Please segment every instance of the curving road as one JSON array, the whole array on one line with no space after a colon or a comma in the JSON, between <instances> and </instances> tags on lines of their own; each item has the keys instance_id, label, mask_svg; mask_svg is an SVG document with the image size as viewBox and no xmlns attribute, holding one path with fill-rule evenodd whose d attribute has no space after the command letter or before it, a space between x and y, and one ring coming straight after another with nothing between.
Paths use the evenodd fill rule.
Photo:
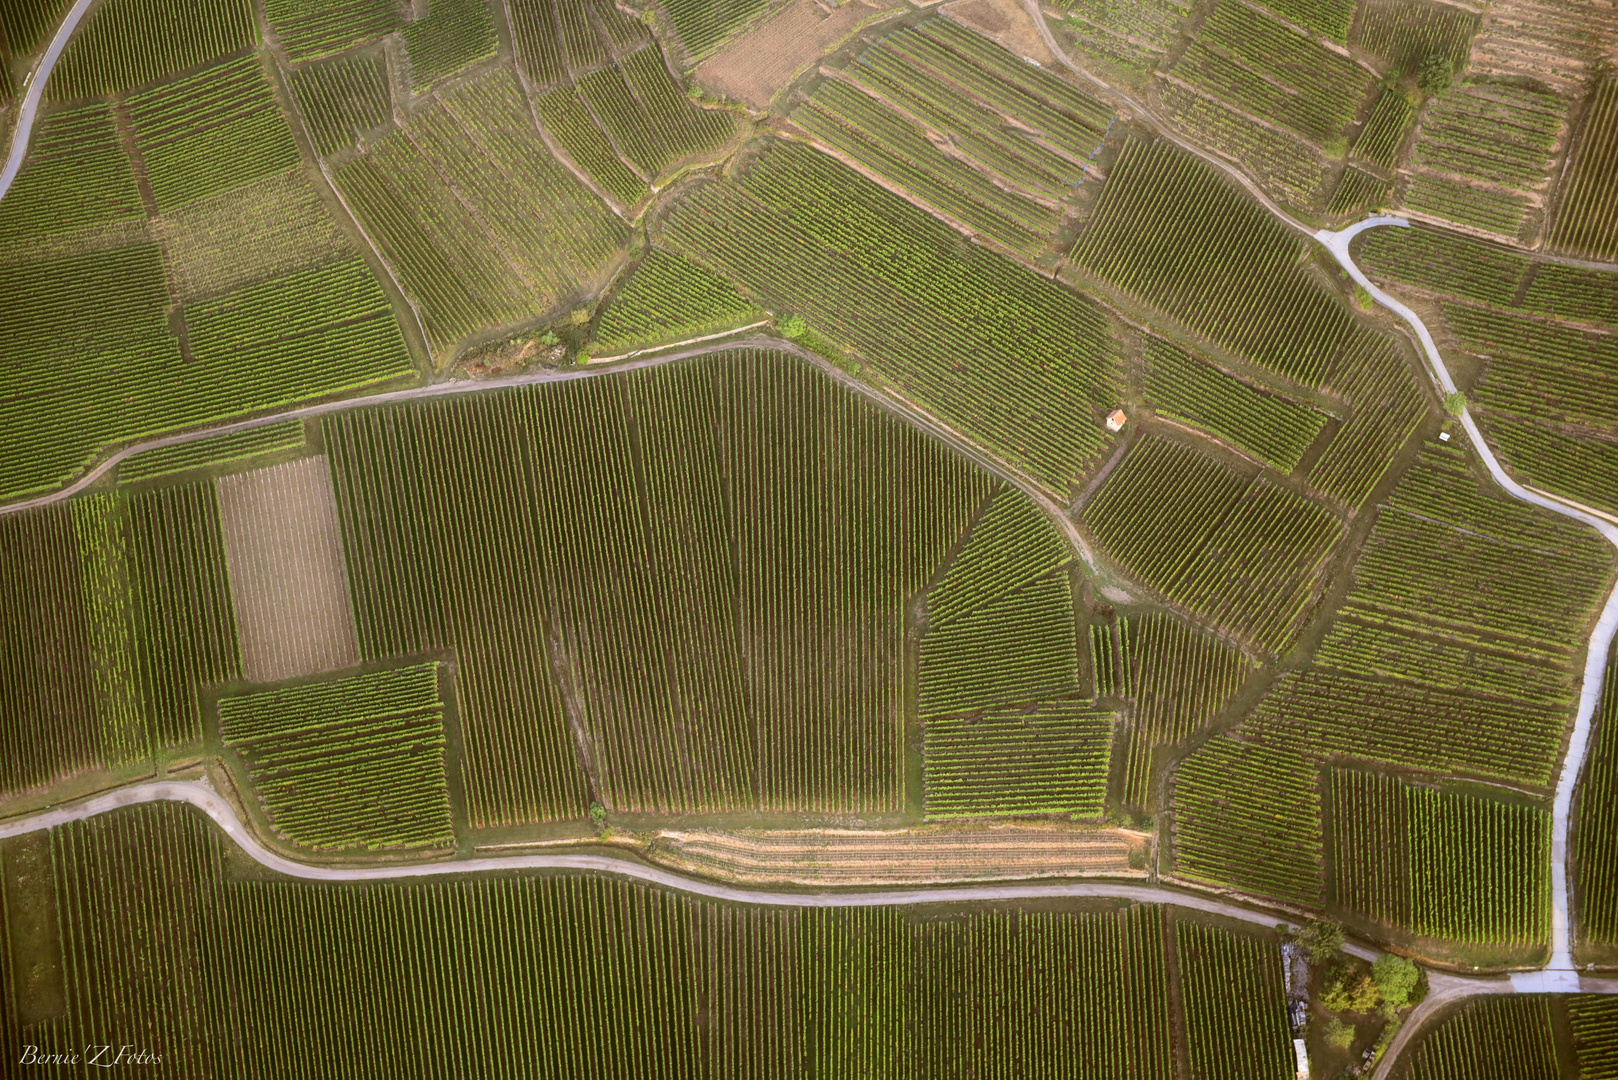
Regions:
<instances>
[{"instance_id":1,"label":"curving road","mask_svg":"<svg viewBox=\"0 0 1618 1080\"><path fill-rule=\"evenodd\" d=\"M1590 638L1580 698L1573 730L1556 790L1553 812L1552 876L1552 957L1544 971L1513 976L1513 982L1524 992L1578 990L1578 979L1571 957L1567 855L1572 797L1588 753L1592 720L1600 699L1609 648L1618 627L1618 588L1609 596ZM1375 285L1355 264L1350 254L1350 243L1360 232L1377 227L1409 227L1409 221L1392 216L1373 216L1340 231L1320 230L1315 235L1357 283L1379 303L1393 311L1413 328L1439 384L1447 395L1457 389L1427 327L1410 308ZM1618 548L1618 527L1580 507L1521 486L1503 471L1468 410L1459 416L1463 427L1496 484L1515 499L1588 524Z\"/></svg>"},{"instance_id":2,"label":"curving road","mask_svg":"<svg viewBox=\"0 0 1618 1080\"><path fill-rule=\"evenodd\" d=\"M862 907L1061 898L1104 898L1173 905L1269 928L1285 918L1216 897L1184 893L1153 886L1098 881L867 889L839 892L821 891L783 892L743 888L693 877L615 856L578 854L521 854L406 864L352 867L305 864L282 856L260 843L225 799L207 781L157 781L122 788L88 800L0 824L0 839L46 830L132 806L160 802L188 803L206 815L253 860L276 873L304 880L328 882L356 882L454 876L510 870L570 870L611 874L717 900L756 905L795 907ZM1357 944L1349 950L1368 959L1378 954Z\"/></svg>"},{"instance_id":3,"label":"curving road","mask_svg":"<svg viewBox=\"0 0 1618 1080\"><path fill-rule=\"evenodd\" d=\"M25 81L25 89L12 135L12 141L4 166L0 168L0 198L4 197L22 166L30 139L32 129L48 78L77 27L94 0L77 0L64 18L37 66L30 72Z\"/></svg>"}]
</instances>

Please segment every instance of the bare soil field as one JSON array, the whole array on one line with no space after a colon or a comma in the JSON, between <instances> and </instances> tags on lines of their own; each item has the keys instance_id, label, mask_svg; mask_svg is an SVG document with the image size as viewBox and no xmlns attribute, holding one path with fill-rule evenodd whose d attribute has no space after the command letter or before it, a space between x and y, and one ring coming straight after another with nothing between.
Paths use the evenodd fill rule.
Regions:
<instances>
[{"instance_id":1,"label":"bare soil field","mask_svg":"<svg viewBox=\"0 0 1618 1080\"><path fill-rule=\"evenodd\" d=\"M1554 92L1570 98L1579 95L1600 64L1618 59L1618 4L1612 0L1499 0L1489 6L1473 45L1468 74L1532 78Z\"/></svg>"},{"instance_id":2,"label":"bare soil field","mask_svg":"<svg viewBox=\"0 0 1618 1080\"><path fill-rule=\"evenodd\" d=\"M1145 877L1145 835L1120 829L1041 824L988 827L935 826L889 831L819 829L722 832L661 831L648 854L657 862L683 871L750 884L792 884L822 886L867 886L1096 875ZM1137 849L1140 868L1131 869L1130 854Z\"/></svg>"},{"instance_id":3,"label":"bare soil field","mask_svg":"<svg viewBox=\"0 0 1618 1080\"><path fill-rule=\"evenodd\" d=\"M694 74L699 84L709 91L744 103L756 109L765 109L782 89L863 25L899 7L894 3L847 0L830 13L813 0L797 0L699 65Z\"/></svg>"},{"instance_id":4,"label":"bare soil field","mask_svg":"<svg viewBox=\"0 0 1618 1080\"><path fill-rule=\"evenodd\" d=\"M251 682L270 682L355 666L359 657L327 458L317 456L220 478L218 488L227 561L245 678Z\"/></svg>"},{"instance_id":5,"label":"bare soil field","mask_svg":"<svg viewBox=\"0 0 1618 1080\"><path fill-rule=\"evenodd\" d=\"M963 25L994 41L1017 55L1038 61L1042 65L1055 64L1055 58L1044 43L1031 17L1017 0L954 0L941 6L941 11Z\"/></svg>"}]
</instances>

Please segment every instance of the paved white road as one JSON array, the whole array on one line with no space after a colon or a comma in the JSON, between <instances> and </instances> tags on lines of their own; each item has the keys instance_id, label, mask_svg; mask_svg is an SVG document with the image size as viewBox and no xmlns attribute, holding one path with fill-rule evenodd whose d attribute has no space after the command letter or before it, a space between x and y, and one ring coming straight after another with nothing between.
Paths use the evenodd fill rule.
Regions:
<instances>
[{"instance_id":1,"label":"paved white road","mask_svg":"<svg viewBox=\"0 0 1618 1080\"><path fill-rule=\"evenodd\" d=\"M27 77L8 155L0 172L0 199L5 196L22 165L31 136L32 127L50 75L71 37L93 0L76 0L56 32L39 63Z\"/></svg>"},{"instance_id":2,"label":"paved white road","mask_svg":"<svg viewBox=\"0 0 1618 1080\"><path fill-rule=\"evenodd\" d=\"M1567 857L1571 801L1587 756L1593 716L1600 700L1609 649L1618 625L1618 588L1609 596L1589 641L1586 664L1575 724L1557 786L1553 810L1552 883L1552 957L1545 970L1512 977L1523 992L1578 989L1571 954ZM1314 235L1362 288L1366 289L1375 300L1404 319L1416 333L1437 381L1447 395L1457 389L1427 327L1410 308L1375 285L1354 263L1349 250L1352 239L1365 230L1378 227L1409 227L1409 221L1392 216L1374 216L1340 231L1321 230ZM1497 485L1513 498L1588 524L1618 548L1618 528L1590 511L1550 495L1527 489L1508 476L1492 453L1470 413L1463 411L1460 420L1474 447Z\"/></svg>"}]
</instances>

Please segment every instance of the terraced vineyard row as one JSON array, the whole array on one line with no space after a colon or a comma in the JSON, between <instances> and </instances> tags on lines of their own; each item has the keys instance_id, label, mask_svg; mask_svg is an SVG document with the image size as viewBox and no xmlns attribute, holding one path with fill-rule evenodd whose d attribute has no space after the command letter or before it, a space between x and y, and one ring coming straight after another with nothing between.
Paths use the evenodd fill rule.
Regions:
<instances>
[{"instance_id":1,"label":"terraced vineyard row","mask_svg":"<svg viewBox=\"0 0 1618 1080\"><path fill-rule=\"evenodd\" d=\"M1331 769L1333 904L1362 917L1429 937L1474 944L1533 947L1550 941L1550 815L1541 809L1407 785L1393 777L1342 769Z\"/></svg>"},{"instance_id":2,"label":"terraced vineyard row","mask_svg":"<svg viewBox=\"0 0 1618 1080\"><path fill-rule=\"evenodd\" d=\"M1218 735L1178 764L1171 785L1173 868L1178 876L1212 885L1233 888L1309 907L1321 906L1324 896L1321 867L1323 844L1318 770L1303 756Z\"/></svg>"},{"instance_id":3,"label":"terraced vineyard row","mask_svg":"<svg viewBox=\"0 0 1618 1080\"><path fill-rule=\"evenodd\" d=\"M690 191L652 226L653 240L735 281L770 310L801 314L815 332L852 355L871 378L891 386L1053 492L1068 491L1098 460L1107 443L1100 417L1117 402L1119 371L1116 348L1101 310L1085 299L973 244L912 206L836 162L804 146L772 140L734 181L703 184Z\"/></svg>"},{"instance_id":4,"label":"terraced vineyard row","mask_svg":"<svg viewBox=\"0 0 1618 1080\"><path fill-rule=\"evenodd\" d=\"M1368 333L1357 328L1351 315L1301 267L1304 241L1225 183L1212 168L1168 143L1128 139L1092 214L1071 255L1078 266L1259 365L1309 387L1319 387L1335 354L1354 337ZM1223 283L1243 280L1243 290L1230 290Z\"/></svg>"},{"instance_id":5,"label":"terraced vineyard row","mask_svg":"<svg viewBox=\"0 0 1618 1080\"><path fill-rule=\"evenodd\" d=\"M694 338L761 320L764 312L740 294L731 283L684 258L653 247L597 314L591 339L599 348L615 352Z\"/></svg>"},{"instance_id":6,"label":"terraced vineyard row","mask_svg":"<svg viewBox=\"0 0 1618 1080\"><path fill-rule=\"evenodd\" d=\"M184 808L149 805L56 830L49 840L60 902L62 1018L29 1031L46 1052L76 1045L112 1016L179 1077L338 1069L357 1078L526 1072L543 1076L704 1078L811 1075L852 1080L873 1075L1169 1079L1180 1025L1191 1060L1206 1077L1290 1075L1290 1051L1275 938L1176 921L1171 944L1160 907L812 910L735 907L613 880L575 875L335 887L276 880L227 880L219 836L205 818ZM394 1031L487 1030L499 1038L449 1040L440 1048L378 1036ZM1171 1015L1167 952L1178 952L1186 1020ZM21 1035L8 1009L6 1037Z\"/></svg>"},{"instance_id":7,"label":"terraced vineyard row","mask_svg":"<svg viewBox=\"0 0 1618 1080\"><path fill-rule=\"evenodd\" d=\"M795 124L912 194L915 198L1018 251L1036 255L1050 241L1062 214L1047 203L1070 193L1110 126L1111 114L1103 105L947 19L934 19L884 37L859 57L842 78L827 79L793 115ZM947 139L955 153L947 153L932 142ZM996 184L1022 190L1021 196Z\"/></svg>"},{"instance_id":8,"label":"terraced vineyard row","mask_svg":"<svg viewBox=\"0 0 1618 1080\"><path fill-rule=\"evenodd\" d=\"M1585 257L1608 261L1618 259L1618 163L1618 79L1608 78L1599 84L1590 107L1566 180L1560 208L1553 223L1550 242L1558 249Z\"/></svg>"},{"instance_id":9,"label":"terraced vineyard row","mask_svg":"<svg viewBox=\"0 0 1618 1080\"><path fill-rule=\"evenodd\" d=\"M335 170L336 185L398 274L406 291L418 306L433 349L442 357L458 342L478 332L532 318L597 281L624 237L624 225L603 211L603 204L545 151L534 130L520 89L509 73L497 70L449 91L413 116L409 131L390 134Z\"/></svg>"},{"instance_id":10,"label":"terraced vineyard row","mask_svg":"<svg viewBox=\"0 0 1618 1080\"><path fill-rule=\"evenodd\" d=\"M332 418L326 424L363 657L377 659L455 648L468 810L475 825L581 817L586 804L575 739L581 739L601 800L611 807L668 811L752 808L864 812L893 807L902 796L904 606L931 578L991 489L988 477L791 358L739 352L622 376ZM577 736L564 718L563 694L581 708Z\"/></svg>"},{"instance_id":11,"label":"terraced vineyard row","mask_svg":"<svg viewBox=\"0 0 1618 1080\"><path fill-rule=\"evenodd\" d=\"M242 759L251 789L259 797L273 829L292 844L314 851L444 848L455 842L447 780L444 708L439 689L440 667L431 663L285 688L222 697L217 705L222 743Z\"/></svg>"},{"instance_id":12,"label":"terraced vineyard row","mask_svg":"<svg viewBox=\"0 0 1618 1080\"><path fill-rule=\"evenodd\" d=\"M1247 480L1193 450L1161 438L1145 436L1082 512L1084 521L1114 561L1153 590L1267 651L1283 653L1301 630L1314 598L1320 572L1342 535L1342 524L1315 504L1261 478ZM1173 515L1155 509L1174 506Z\"/></svg>"},{"instance_id":13,"label":"terraced vineyard row","mask_svg":"<svg viewBox=\"0 0 1618 1080\"><path fill-rule=\"evenodd\" d=\"M1170 70L1172 75L1251 114L1288 129L1318 144L1339 138L1353 119L1371 84L1370 74L1347 58L1299 34L1255 8L1232 0L1221 0L1202 25L1193 43Z\"/></svg>"},{"instance_id":14,"label":"terraced vineyard row","mask_svg":"<svg viewBox=\"0 0 1618 1080\"><path fill-rule=\"evenodd\" d=\"M1470 471L1465 450L1434 441L1396 487L1363 548L1341 616L1321 646L1315 671L1286 673L1241 725L1243 736L1311 755L1341 754L1447 774L1468 774L1536 787L1549 786L1572 702L1583 636L1614 575L1611 555L1585 530L1494 494Z\"/></svg>"},{"instance_id":15,"label":"terraced vineyard row","mask_svg":"<svg viewBox=\"0 0 1618 1080\"><path fill-rule=\"evenodd\" d=\"M568 156L624 208L635 206L649 193L648 183L684 159L714 151L725 144L735 131L735 119L724 111L695 106L669 72L660 46L651 38L644 25L626 16L612 4L582 0L516 0L510 8L517 58L533 92L542 123Z\"/></svg>"},{"instance_id":16,"label":"terraced vineyard row","mask_svg":"<svg viewBox=\"0 0 1618 1080\"><path fill-rule=\"evenodd\" d=\"M1225 374L1209 363L1160 338L1152 337L1146 342L1144 391L1147 402L1160 414L1203 428L1283 473L1292 472L1304 452L1317 437L1327 417L1305 406L1255 389Z\"/></svg>"},{"instance_id":17,"label":"terraced vineyard row","mask_svg":"<svg viewBox=\"0 0 1618 1080\"><path fill-rule=\"evenodd\" d=\"M1448 58L1456 71L1464 67L1480 20L1478 13L1447 5L1438 6L1412 3L1408 0L1367 0L1361 6L1363 13L1357 38L1358 45L1384 59L1393 68L1406 72L1414 71L1423 59L1435 52Z\"/></svg>"},{"instance_id":18,"label":"terraced vineyard row","mask_svg":"<svg viewBox=\"0 0 1618 1080\"><path fill-rule=\"evenodd\" d=\"M1354 510L1361 510L1428 412L1427 399L1402 350L1392 340L1378 336L1357 338L1341 350L1325 384L1352 403L1353 415L1338 430L1311 469L1308 478L1313 489Z\"/></svg>"}]
</instances>

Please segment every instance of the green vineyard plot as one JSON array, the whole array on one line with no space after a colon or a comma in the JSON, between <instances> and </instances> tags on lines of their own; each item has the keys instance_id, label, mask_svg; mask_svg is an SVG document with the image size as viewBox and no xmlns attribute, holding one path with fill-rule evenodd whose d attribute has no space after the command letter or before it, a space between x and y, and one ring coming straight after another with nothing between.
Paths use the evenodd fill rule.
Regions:
<instances>
[{"instance_id":1,"label":"green vineyard plot","mask_svg":"<svg viewBox=\"0 0 1618 1080\"><path fill-rule=\"evenodd\" d=\"M638 349L698 337L759 321L764 313L739 293L731 283L682 257L653 247L597 314L592 335L593 342L603 350Z\"/></svg>"},{"instance_id":2,"label":"green vineyard plot","mask_svg":"<svg viewBox=\"0 0 1618 1080\"><path fill-rule=\"evenodd\" d=\"M340 678L332 681L221 697L217 706L222 743L242 759L250 789L257 794L275 831L292 844L314 851L444 848L454 842L445 753L446 742L439 664L429 664Z\"/></svg>"}]
</instances>

